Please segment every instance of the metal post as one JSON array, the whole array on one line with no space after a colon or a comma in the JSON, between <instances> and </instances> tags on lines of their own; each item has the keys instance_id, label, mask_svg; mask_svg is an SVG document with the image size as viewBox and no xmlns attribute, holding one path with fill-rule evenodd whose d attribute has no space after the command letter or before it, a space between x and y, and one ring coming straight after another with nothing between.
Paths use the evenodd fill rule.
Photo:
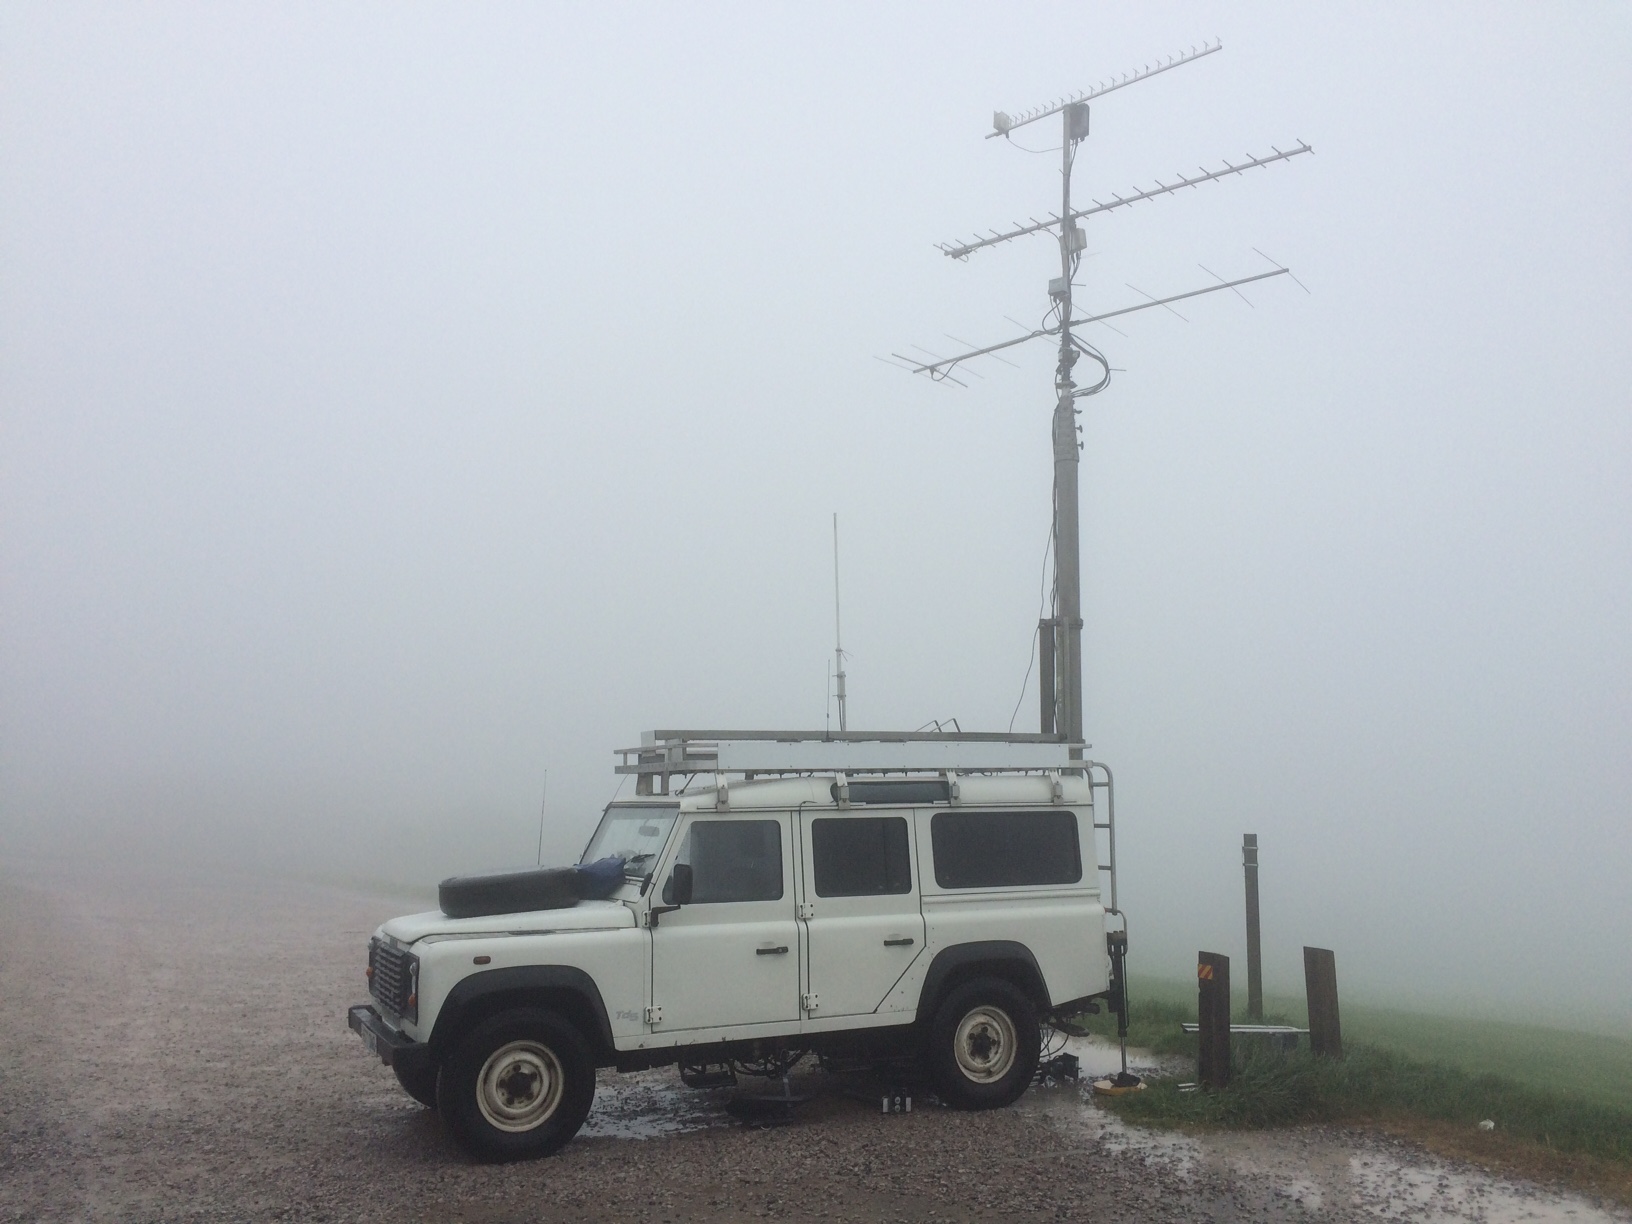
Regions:
<instances>
[{"instance_id":1,"label":"metal post","mask_svg":"<svg viewBox=\"0 0 1632 1224\"><path fill-rule=\"evenodd\" d=\"M1056 732L1056 621L1051 618L1040 619L1038 633L1039 667L1040 734L1051 735Z\"/></svg>"},{"instance_id":2,"label":"metal post","mask_svg":"<svg viewBox=\"0 0 1632 1224\"><path fill-rule=\"evenodd\" d=\"M1336 1058L1342 1058L1342 1045L1335 966L1335 954L1330 950L1305 946L1303 950L1306 981L1306 996L1309 1015L1310 1049L1315 1055Z\"/></svg>"},{"instance_id":3,"label":"metal post","mask_svg":"<svg viewBox=\"0 0 1632 1224\"><path fill-rule=\"evenodd\" d=\"M1080 464L1072 370L1078 355L1071 338L1072 278L1077 255L1082 246L1079 229L1071 218L1071 177L1076 146L1088 133L1088 105L1077 102L1062 109L1062 204L1060 234L1061 275L1051 295L1058 301L1060 316L1060 345L1056 376L1056 406L1052 421L1056 570L1057 650L1059 709L1056 730L1067 742L1083 739L1083 718L1078 480Z\"/></svg>"},{"instance_id":4,"label":"metal post","mask_svg":"<svg viewBox=\"0 0 1632 1224\"><path fill-rule=\"evenodd\" d=\"M1247 1016L1250 1021L1261 1022L1263 1018L1263 1003L1261 961L1257 835L1243 834L1243 860L1245 879L1248 987Z\"/></svg>"},{"instance_id":5,"label":"metal post","mask_svg":"<svg viewBox=\"0 0 1632 1224\"><path fill-rule=\"evenodd\" d=\"M1198 956L1198 1072L1201 1085L1210 1088L1222 1088L1228 1085L1230 1078L1230 997L1229 958L1221 954L1200 952Z\"/></svg>"},{"instance_id":6,"label":"metal post","mask_svg":"<svg viewBox=\"0 0 1632 1224\"><path fill-rule=\"evenodd\" d=\"M1057 693L1059 713L1055 729L1066 742L1082 740L1081 618L1078 525L1078 479L1080 460L1076 442L1075 407L1068 393L1060 397L1053 419L1055 484L1057 605L1056 638Z\"/></svg>"}]
</instances>

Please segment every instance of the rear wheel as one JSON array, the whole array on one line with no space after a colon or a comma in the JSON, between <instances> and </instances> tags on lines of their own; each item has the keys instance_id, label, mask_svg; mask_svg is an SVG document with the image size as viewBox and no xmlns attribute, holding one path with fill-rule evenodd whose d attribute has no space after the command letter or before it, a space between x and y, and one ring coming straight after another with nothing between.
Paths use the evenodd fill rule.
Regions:
<instances>
[{"instance_id":1,"label":"rear wheel","mask_svg":"<svg viewBox=\"0 0 1632 1224\"><path fill-rule=\"evenodd\" d=\"M439 1111L462 1146L481 1159L514 1160L550 1155L574 1136L588 1114L595 1091L594 1063L587 1041L573 1025L555 1012L528 1009L502 1013L483 1022L459 1041L438 1077L437 1100Z\"/></svg>"},{"instance_id":2,"label":"rear wheel","mask_svg":"<svg viewBox=\"0 0 1632 1224\"><path fill-rule=\"evenodd\" d=\"M945 1103L962 1109L987 1109L1010 1105L1022 1095L1035 1075L1041 1050L1036 1009L1028 997L1012 983L1000 978L981 978L954 987L937 1010L928 1032L928 1060L938 1094Z\"/></svg>"},{"instance_id":3,"label":"rear wheel","mask_svg":"<svg viewBox=\"0 0 1632 1224\"><path fill-rule=\"evenodd\" d=\"M393 1064L393 1070L402 1088L416 1101L426 1107L434 1110L436 1106L436 1089L438 1070L433 1063L411 1070L405 1070L399 1065Z\"/></svg>"}]
</instances>

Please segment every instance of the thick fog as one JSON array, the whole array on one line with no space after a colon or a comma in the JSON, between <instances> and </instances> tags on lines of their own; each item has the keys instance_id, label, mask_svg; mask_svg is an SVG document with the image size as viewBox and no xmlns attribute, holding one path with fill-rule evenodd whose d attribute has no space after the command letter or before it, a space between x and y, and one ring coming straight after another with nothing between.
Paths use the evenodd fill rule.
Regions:
<instances>
[{"instance_id":1,"label":"thick fog","mask_svg":"<svg viewBox=\"0 0 1632 1224\"><path fill-rule=\"evenodd\" d=\"M1316 154L1091 220L1078 304L1102 311L1269 268L1254 248L1291 267L1308 292L1285 277L1091 330L1118 372L1084 414L1082 490L1087 736L1117 774L1124 899L1142 972L1184 977L1198 947L1241 953L1240 834L1260 834L1269 984L1297 988L1302 943L1334 947L1345 986L1373 1000L1632 1029L1632 412L1632 10L1622 6L108 6L8 4L0 25L0 844L9 871L65 855L238 868L420 889L457 870L534 861L541 829L545 859L574 858L616 785L613 752L653 726L823 727L833 644L831 513L839 512L852 728L1036 729L1035 674L1023 696L1049 529L1051 355L1042 344L972 367L968 389L930 384L874 358L1004 338L1043 316L1055 244L1035 238L950 261L931 245L1051 210L1059 197L1056 123L986 141L994 108L1015 112L1218 36L1223 52L1097 101L1074 181L1083 200L1310 141Z\"/></svg>"}]
</instances>

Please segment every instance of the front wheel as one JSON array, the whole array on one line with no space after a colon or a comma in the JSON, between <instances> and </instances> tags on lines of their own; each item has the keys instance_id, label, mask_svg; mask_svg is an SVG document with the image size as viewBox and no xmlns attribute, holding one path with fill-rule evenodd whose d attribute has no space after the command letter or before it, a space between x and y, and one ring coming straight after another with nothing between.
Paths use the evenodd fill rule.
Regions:
<instances>
[{"instance_id":1,"label":"front wheel","mask_svg":"<svg viewBox=\"0 0 1632 1224\"><path fill-rule=\"evenodd\" d=\"M957 986L938 1007L928 1032L930 1069L939 1096L945 1103L961 1109L989 1109L1010 1105L1024 1093L1036 1073L1040 1054L1040 1040L1036 1010L1030 999L1013 984L1001 978L982 978Z\"/></svg>"},{"instance_id":2,"label":"front wheel","mask_svg":"<svg viewBox=\"0 0 1632 1224\"><path fill-rule=\"evenodd\" d=\"M490 1160L515 1160L549 1155L571 1140L587 1117L595 1092L594 1064L588 1044L575 1026L554 1012L527 1009L501 1013L484 1021L459 1041L438 1078L437 1108L460 1144L477 1157Z\"/></svg>"}]
</instances>

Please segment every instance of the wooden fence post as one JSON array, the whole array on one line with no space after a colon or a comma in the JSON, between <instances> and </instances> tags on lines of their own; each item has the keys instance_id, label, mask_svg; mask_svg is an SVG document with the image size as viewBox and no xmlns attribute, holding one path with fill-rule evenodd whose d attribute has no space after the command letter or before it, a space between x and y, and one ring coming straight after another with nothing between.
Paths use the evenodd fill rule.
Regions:
<instances>
[{"instance_id":1,"label":"wooden fence post","mask_svg":"<svg viewBox=\"0 0 1632 1224\"><path fill-rule=\"evenodd\" d=\"M1208 1088L1223 1088L1230 1082L1231 1054L1230 1028L1231 1022L1229 958L1223 954L1200 952L1198 956L1198 1072L1200 1084Z\"/></svg>"},{"instance_id":2,"label":"wooden fence post","mask_svg":"<svg viewBox=\"0 0 1632 1224\"><path fill-rule=\"evenodd\" d=\"M1307 947L1303 948L1311 1050L1314 1055L1335 1058L1343 1057L1334 952L1330 950Z\"/></svg>"}]
</instances>

